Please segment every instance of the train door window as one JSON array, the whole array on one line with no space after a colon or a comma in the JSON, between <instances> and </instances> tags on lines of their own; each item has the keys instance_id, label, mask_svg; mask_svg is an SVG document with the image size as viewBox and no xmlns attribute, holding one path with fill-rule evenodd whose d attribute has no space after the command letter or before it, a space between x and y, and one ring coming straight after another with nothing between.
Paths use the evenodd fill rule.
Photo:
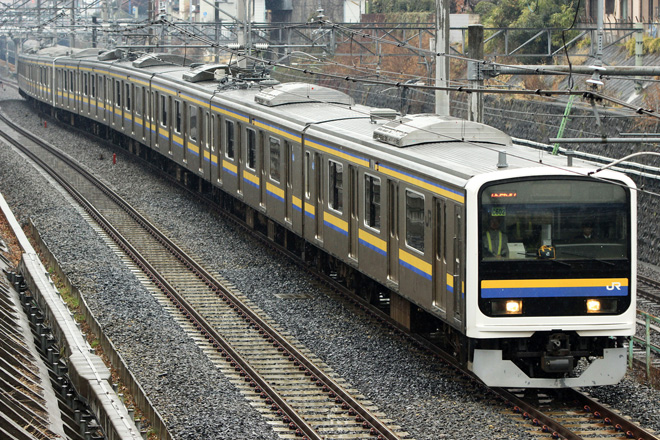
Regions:
<instances>
[{"instance_id":1,"label":"train door window","mask_svg":"<svg viewBox=\"0 0 660 440\"><path fill-rule=\"evenodd\" d=\"M308 200L311 196L310 189L310 177L312 172L313 166L313 162L311 159L311 154L308 150L305 153L305 169L306 171L304 177L304 185L305 195Z\"/></svg>"},{"instance_id":2,"label":"train door window","mask_svg":"<svg viewBox=\"0 0 660 440\"><path fill-rule=\"evenodd\" d=\"M204 116L204 119L202 133L204 133L204 139L206 142L206 147L208 150L211 144L212 146L212 132L211 117L207 111Z\"/></svg>"},{"instance_id":3,"label":"train door window","mask_svg":"<svg viewBox=\"0 0 660 440\"><path fill-rule=\"evenodd\" d=\"M94 98L96 97L96 78L94 74L90 75L90 85L91 97Z\"/></svg>"},{"instance_id":4,"label":"train door window","mask_svg":"<svg viewBox=\"0 0 660 440\"><path fill-rule=\"evenodd\" d=\"M216 116L212 114L211 113L210 120L210 135L209 139L210 143L210 148L211 152L215 152L215 143L217 138L216 135ZM220 120L219 116L217 119Z\"/></svg>"},{"instance_id":5,"label":"train door window","mask_svg":"<svg viewBox=\"0 0 660 440\"><path fill-rule=\"evenodd\" d=\"M127 83L125 83L125 106L126 110L130 111L131 109L131 84Z\"/></svg>"},{"instance_id":6,"label":"train door window","mask_svg":"<svg viewBox=\"0 0 660 440\"><path fill-rule=\"evenodd\" d=\"M338 212L343 212L343 164L330 160L329 161L329 187L328 185L329 195L328 201L330 208L331 208Z\"/></svg>"},{"instance_id":7,"label":"train door window","mask_svg":"<svg viewBox=\"0 0 660 440\"><path fill-rule=\"evenodd\" d=\"M195 107L191 106L189 108L189 136L192 141L197 142L197 125L198 117L197 112Z\"/></svg>"},{"instance_id":8,"label":"train door window","mask_svg":"<svg viewBox=\"0 0 660 440\"><path fill-rule=\"evenodd\" d=\"M88 75L87 73L83 73L83 92L84 96L88 96Z\"/></svg>"},{"instance_id":9,"label":"train door window","mask_svg":"<svg viewBox=\"0 0 660 440\"><path fill-rule=\"evenodd\" d=\"M246 131L247 137L247 162L246 167L254 171L256 167L257 147L256 149L257 140L256 131L247 127Z\"/></svg>"},{"instance_id":10,"label":"train door window","mask_svg":"<svg viewBox=\"0 0 660 440\"><path fill-rule=\"evenodd\" d=\"M424 195L408 190L406 190L406 244L410 247L420 252L424 253L425 243L424 237L425 233L424 214Z\"/></svg>"},{"instance_id":11,"label":"train door window","mask_svg":"<svg viewBox=\"0 0 660 440\"><path fill-rule=\"evenodd\" d=\"M379 231L381 227L381 179L367 174L365 177L365 196L364 200L365 206L365 211L364 220L365 224L371 228Z\"/></svg>"},{"instance_id":12,"label":"train door window","mask_svg":"<svg viewBox=\"0 0 660 440\"><path fill-rule=\"evenodd\" d=\"M201 107L196 109L197 115L196 122L195 126L199 128L197 130L199 142L200 149L203 146L205 138L205 127L204 122L205 122L202 117L202 111Z\"/></svg>"},{"instance_id":13,"label":"train door window","mask_svg":"<svg viewBox=\"0 0 660 440\"><path fill-rule=\"evenodd\" d=\"M281 149L280 140L271 136L269 139L270 147L270 179L278 183L281 181L281 174L280 170L281 162Z\"/></svg>"},{"instance_id":14,"label":"train door window","mask_svg":"<svg viewBox=\"0 0 660 440\"><path fill-rule=\"evenodd\" d=\"M234 158L234 141L235 143L234 123L233 121L225 120L226 144L226 148L225 153L226 157L233 160Z\"/></svg>"},{"instance_id":15,"label":"train door window","mask_svg":"<svg viewBox=\"0 0 660 440\"><path fill-rule=\"evenodd\" d=\"M112 84L112 80L111 78L107 78L106 83L105 95L107 104L110 105L112 104L113 88Z\"/></svg>"},{"instance_id":16,"label":"train door window","mask_svg":"<svg viewBox=\"0 0 660 440\"><path fill-rule=\"evenodd\" d=\"M142 115L144 107L144 96L143 91L141 86L137 86L134 90L135 90L135 112L138 116Z\"/></svg>"},{"instance_id":17,"label":"train door window","mask_svg":"<svg viewBox=\"0 0 660 440\"><path fill-rule=\"evenodd\" d=\"M117 80L115 81L116 95L115 106L117 107L121 107L122 97L122 95L121 82Z\"/></svg>"},{"instance_id":18,"label":"train door window","mask_svg":"<svg viewBox=\"0 0 660 440\"><path fill-rule=\"evenodd\" d=\"M69 73L69 89L70 91L74 91L75 88L74 83L74 72L72 71L70 72Z\"/></svg>"},{"instance_id":19,"label":"train door window","mask_svg":"<svg viewBox=\"0 0 660 440\"><path fill-rule=\"evenodd\" d=\"M63 71L63 89L64 91L68 91L69 89L68 80L68 76L65 71L64 73Z\"/></svg>"},{"instance_id":20,"label":"train door window","mask_svg":"<svg viewBox=\"0 0 660 440\"><path fill-rule=\"evenodd\" d=\"M174 128L175 132L180 133L181 133L182 125L182 119L181 102L177 100L175 100L175 104L174 115L175 121L174 119L175 124Z\"/></svg>"},{"instance_id":21,"label":"train door window","mask_svg":"<svg viewBox=\"0 0 660 440\"><path fill-rule=\"evenodd\" d=\"M167 98L165 95L161 95L161 123L163 126L167 126L168 106Z\"/></svg>"}]
</instances>

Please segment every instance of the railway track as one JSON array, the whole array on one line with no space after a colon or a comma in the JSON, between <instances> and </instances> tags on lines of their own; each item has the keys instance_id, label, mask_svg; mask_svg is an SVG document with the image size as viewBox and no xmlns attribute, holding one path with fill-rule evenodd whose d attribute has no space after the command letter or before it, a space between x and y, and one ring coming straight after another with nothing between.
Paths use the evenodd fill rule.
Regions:
<instances>
[{"instance_id":1,"label":"railway track","mask_svg":"<svg viewBox=\"0 0 660 440\"><path fill-rule=\"evenodd\" d=\"M633 363L642 370L646 370L647 376L651 376L656 378L660 378L660 323L652 319L653 315L638 311L637 320L637 333L633 350ZM657 310L660 304L660 282L651 278L642 275L638 275L638 305L647 310ZM651 362L647 367L647 358Z\"/></svg>"},{"instance_id":2,"label":"railway track","mask_svg":"<svg viewBox=\"0 0 660 440\"><path fill-rule=\"evenodd\" d=\"M638 275L638 296L649 300L656 304L660 304L660 281L654 280L648 277L642 275Z\"/></svg>"},{"instance_id":3,"label":"railway track","mask_svg":"<svg viewBox=\"0 0 660 440\"><path fill-rule=\"evenodd\" d=\"M72 161L17 127L12 125L13 132L2 136L36 162L64 187L157 287L155 291L158 300L177 313L207 353L213 353L213 360L235 383L271 419L275 429L285 437L290 434L304 438L405 439L410 437L383 417L370 402L352 390L307 351L296 347L295 341L262 318L260 311L224 281L213 276L104 185ZM12 124L3 117L4 124Z\"/></svg>"},{"instance_id":4,"label":"railway track","mask_svg":"<svg viewBox=\"0 0 660 440\"><path fill-rule=\"evenodd\" d=\"M127 213L116 208L117 196L113 203L94 186L75 178L78 191L90 191L87 199L96 201L95 206L89 208L90 216L96 218L117 216L116 223L104 227L156 287L152 289L157 298L168 310L178 313L180 322L195 338L223 372L229 376L251 401L260 406L263 414L271 420L274 427L284 437L297 435L304 438L409 438L397 426L388 426L388 421L367 401L359 396L352 396L353 391L330 372L307 351L295 348L292 338L261 319L260 311L245 297L222 280L216 279L159 232L135 212ZM597 432L600 438L626 438L651 439L657 438L633 423L612 413L584 395L579 398L538 395L530 400L521 390L494 389L495 394L507 402L513 415L528 420L531 429L550 438L590 438L584 432ZM415 337L417 343L437 353L438 349L429 342ZM373 308L371 314L382 321L389 318ZM359 307L366 310L370 306L359 299L352 298ZM37 140L19 141L30 149L38 147L27 146ZM120 238L120 231L125 231L126 238ZM466 381L466 386L480 386ZM577 406L565 402L580 402ZM62 165L66 169L74 164ZM142 254L151 256L144 260ZM448 355L449 363L454 363Z\"/></svg>"}]
</instances>

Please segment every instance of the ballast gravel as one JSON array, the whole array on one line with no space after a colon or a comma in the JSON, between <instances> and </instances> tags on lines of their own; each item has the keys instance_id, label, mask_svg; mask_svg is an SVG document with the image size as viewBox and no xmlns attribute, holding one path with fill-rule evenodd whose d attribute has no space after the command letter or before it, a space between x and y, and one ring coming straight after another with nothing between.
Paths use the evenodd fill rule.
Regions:
<instances>
[{"instance_id":1,"label":"ballast gravel","mask_svg":"<svg viewBox=\"0 0 660 440\"><path fill-rule=\"evenodd\" d=\"M119 194L135 206L186 249L192 251L202 263L230 281L279 324L376 405L383 414L417 439L523 439L548 438L527 422L501 414L507 410L445 372L439 360L412 348L386 329L355 313L352 306L335 298L294 265L272 253L167 182L120 154L116 165L112 165L113 151L58 126L50 120L46 129L42 118L21 100L6 90L0 108L9 116L70 155L112 185ZM32 219L75 284L79 286L107 334L120 351L177 439L274 439L279 437L241 396L149 294L56 189L11 148L0 147L0 189L22 223ZM660 430L660 393L627 377L620 385L589 391L651 429Z\"/></svg>"}]
</instances>

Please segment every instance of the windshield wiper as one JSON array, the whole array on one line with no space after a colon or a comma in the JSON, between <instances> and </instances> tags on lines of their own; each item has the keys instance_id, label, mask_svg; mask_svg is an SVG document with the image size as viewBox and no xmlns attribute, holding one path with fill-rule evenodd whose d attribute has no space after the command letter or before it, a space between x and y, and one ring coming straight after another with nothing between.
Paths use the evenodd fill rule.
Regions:
<instances>
[{"instance_id":1,"label":"windshield wiper","mask_svg":"<svg viewBox=\"0 0 660 440\"><path fill-rule=\"evenodd\" d=\"M563 251L563 253L581 258L589 261L593 261L601 263L612 266L615 266L616 264L610 261L608 261L592 257L578 253Z\"/></svg>"}]
</instances>

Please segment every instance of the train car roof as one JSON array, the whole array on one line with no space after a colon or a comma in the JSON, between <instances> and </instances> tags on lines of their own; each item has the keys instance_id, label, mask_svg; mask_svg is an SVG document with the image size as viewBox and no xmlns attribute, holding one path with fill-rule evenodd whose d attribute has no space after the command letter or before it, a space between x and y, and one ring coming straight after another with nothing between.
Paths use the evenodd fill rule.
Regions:
<instances>
[{"instance_id":1,"label":"train car roof","mask_svg":"<svg viewBox=\"0 0 660 440\"><path fill-rule=\"evenodd\" d=\"M423 126L411 114L407 127L410 131L419 130L418 143L401 148L374 138L374 132L388 123L388 120L373 122L370 116L373 108L365 106L320 102L301 102L270 107L256 102L255 97L266 87L234 88L223 89L218 81L186 82L182 76L193 68L168 63L143 67L134 67L133 61L122 60L98 61L98 57L89 52L79 54L75 61L83 60L100 64L108 64L146 75L154 74L161 80L176 82L179 89L195 90L218 99L224 98L233 102L238 110L263 116L267 115L295 130L306 126L305 135L321 141L332 143L344 148L349 147L375 160L387 161L416 170L422 170L462 186L471 177L504 169L539 167L548 166L562 168L566 167L566 158L548 154L540 150L512 143L505 134L491 127L483 132L476 131L477 124L450 117L449 135L443 135L443 125ZM39 56L61 56L61 50L41 50ZM591 168L595 165L582 161L575 161L574 165L579 164ZM501 155L503 151L507 153L505 161Z\"/></svg>"}]
</instances>

